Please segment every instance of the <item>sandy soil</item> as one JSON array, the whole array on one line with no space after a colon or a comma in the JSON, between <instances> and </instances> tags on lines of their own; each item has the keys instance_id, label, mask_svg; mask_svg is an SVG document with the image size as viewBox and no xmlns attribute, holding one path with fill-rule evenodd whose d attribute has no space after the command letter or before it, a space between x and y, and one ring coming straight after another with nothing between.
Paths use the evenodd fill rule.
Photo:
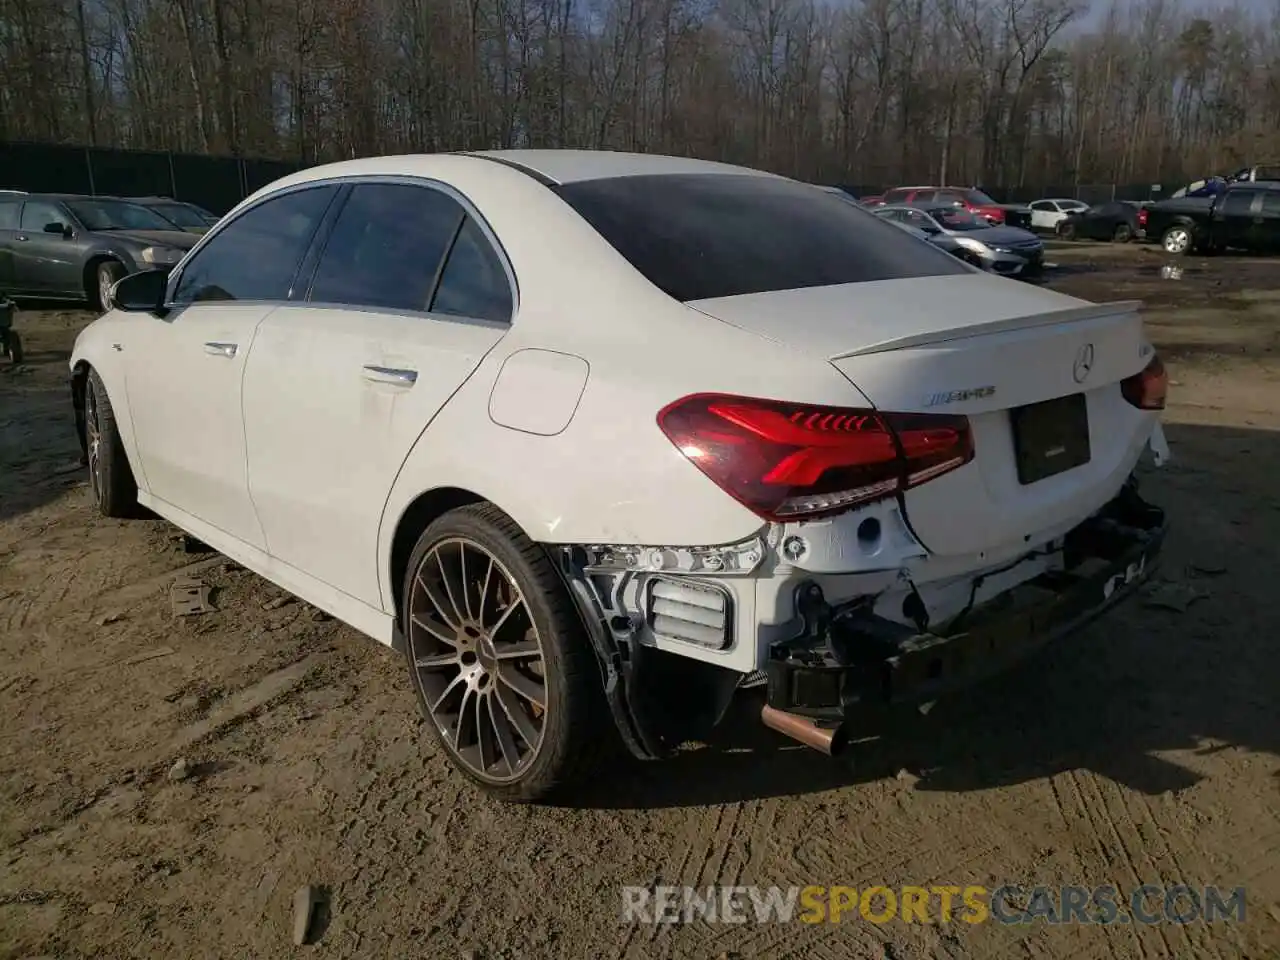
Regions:
<instances>
[{"instance_id":1,"label":"sandy soil","mask_svg":"<svg viewBox=\"0 0 1280 960\"><path fill-rule=\"evenodd\" d=\"M0 365L0 957L280 957L314 950L331 957L777 957L781 958L1280 957L1280 610L1275 543L1280 539L1280 365L1280 262L1226 258L1186 261L1175 280L1153 250L1079 245L1054 253L1053 287L1094 299L1141 299L1176 383L1168 430L1176 461L1143 487L1175 517L1163 576L1194 603L1181 613L1136 602L1018 672L937 709L858 754L853 764L834 763L759 728L746 702L721 737L661 766L611 770L577 808L511 808L486 801L454 775L424 733L400 658L300 603L270 604L280 591L214 555L185 553L181 536L161 521L112 522L93 515L73 435L64 358L88 313L26 310L17 319L29 352L25 366ZM839 924L638 926L619 923L622 884L1113 884L1127 892L1142 883L1246 886L1245 924L1121 926ZM293 947L291 896L301 884L322 885L330 898L318 947ZM215 587L213 614L179 619L171 615L166 590L179 573L196 571ZM194 767L185 780L168 775L179 757Z\"/></svg>"}]
</instances>

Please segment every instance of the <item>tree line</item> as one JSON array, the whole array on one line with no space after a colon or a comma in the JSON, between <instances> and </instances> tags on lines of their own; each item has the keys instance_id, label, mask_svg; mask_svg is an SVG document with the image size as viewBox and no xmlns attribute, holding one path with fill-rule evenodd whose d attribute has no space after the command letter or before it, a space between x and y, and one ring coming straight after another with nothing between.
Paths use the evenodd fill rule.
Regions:
<instances>
[{"instance_id":1,"label":"tree line","mask_svg":"<svg viewBox=\"0 0 1280 960\"><path fill-rule=\"evenodd\" d=\"M531 146L604 148L685 154L742 163L818 182L878 184L938 182L1002 185L1143 182L1174 183L1280 155L1280 4L1269 14L1238 6L1204 12L1177 0L1137 0L1092 12L1070 0L0 0L0 138L262 157L309 163L380 153Z\"/></svg>"}]
</instances>

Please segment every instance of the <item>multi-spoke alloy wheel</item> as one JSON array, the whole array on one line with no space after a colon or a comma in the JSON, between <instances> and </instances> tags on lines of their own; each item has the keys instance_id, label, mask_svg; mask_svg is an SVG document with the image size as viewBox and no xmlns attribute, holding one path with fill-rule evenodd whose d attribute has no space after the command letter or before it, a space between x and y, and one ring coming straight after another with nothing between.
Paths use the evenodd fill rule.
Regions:
<instances>
[{"instance_id":1,"label":"multi-spoke alloy wheel","mask_svg":"<svg viewBox=\"0 0 1280 960\"><path fill-rule=\"evenodd\" d=\"M84 409L84 454L89 470L89 482L94 504L103 516L121 518L138 515L137 488L123 445L110 399L101 378L96 370L90 370L85 380Z\"/></svg>"},{"instance_id":2,"label":"multi-spoke alloy wheel","mask_svg":"<svg viewBox=\"0 0 1280 960\"><path fill-rule=\"evenodd\" d=\"M485 547L459 536L440 541L430 549L416 571L409 600L408 634L414 664L430 716L448 739L459 759L480 777L499 783L514 779L528 766L539 750L547 706L545 664L541 641L527 602L511 574Z\"/></svg>"},{"instance_id":3,"label":"multi-spoke alloy wheel","mask_svg":"<svg viewBox=\"0 0 1280 960\"><path fill-rule=\"evenodd\" d=\"M540 801L596 772L601 755L619 743L603 693L601 668L564 584L543 548L533 543L512 519L491 504L477 503L453 509L436 519L421 533L405 567L399 617L406 642L404 648L416 694L437 741L459 769L493 795L517 802Z\"/></svg>"},{"instance_id":4,"label":"multi-spoke alloy wheel","mask_svg":"<svg viewBox=\"0 0 1280 960\"><path fill-rule=\"evenodd\" d=\"M87 384L85 403L85 418L86 440L90 485L95 505L101 505L104 486L102 480L102 432L97 395L93 382Z\"/></svg>"}]
</instances>

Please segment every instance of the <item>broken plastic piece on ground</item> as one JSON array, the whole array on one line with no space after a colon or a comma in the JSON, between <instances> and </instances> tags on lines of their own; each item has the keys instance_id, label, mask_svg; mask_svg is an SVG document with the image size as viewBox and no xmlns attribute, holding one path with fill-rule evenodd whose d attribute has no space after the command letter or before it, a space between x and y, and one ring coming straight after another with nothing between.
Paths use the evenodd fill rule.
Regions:
<instances>
[{"instance_id":1,"label":"broken plastic piece on ground","mask_svg":"<svg viewBox=\"0 0 1280 960\"><path fill-rule=\"evenodd\" d=\"M189 616L212 612L214 608L211 603L210 587L204 581L192 578L180 578L173 583L170 590L171 609L176 617Z\"/></svg>"}]
</instances>

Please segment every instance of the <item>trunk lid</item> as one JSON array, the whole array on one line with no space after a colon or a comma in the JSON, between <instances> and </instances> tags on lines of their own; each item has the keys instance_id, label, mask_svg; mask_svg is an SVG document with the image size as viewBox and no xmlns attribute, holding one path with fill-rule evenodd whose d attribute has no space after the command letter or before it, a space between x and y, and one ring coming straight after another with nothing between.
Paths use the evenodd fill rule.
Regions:
<instances>
[{"instance_id":1,"label":"trunk lid","mask_svg":"<svg viewBox=\"0 0 1280 960\"><path fill-rule=\"evenodd\" d=\"M1142 370L1151 356L1135 301L1098 305L981 273L913 280L876 282L751 295L689 304L710 316L828 360L877 408L884 411L967 415L973 434L975 457L968 465L909 490L903 497L908 520L920 541L935 554L990 562L1034 548L1075 525L1110 499L1128 476L1155 424L1156 415L1133 408L1121 396L1119 381ZM1071 396L1088 425L1075 421L1075 435L1059 444L1060 431L1071 432L1071 409L1048 410L1051 422L1019 412L1030 405ZM1079 459L1082 431L1087 434L1087 461L1048 476L1027 466L1032 458L1043 468ZM851 407L864 401L851 391Z\"/></svg>"}]
</instances>

